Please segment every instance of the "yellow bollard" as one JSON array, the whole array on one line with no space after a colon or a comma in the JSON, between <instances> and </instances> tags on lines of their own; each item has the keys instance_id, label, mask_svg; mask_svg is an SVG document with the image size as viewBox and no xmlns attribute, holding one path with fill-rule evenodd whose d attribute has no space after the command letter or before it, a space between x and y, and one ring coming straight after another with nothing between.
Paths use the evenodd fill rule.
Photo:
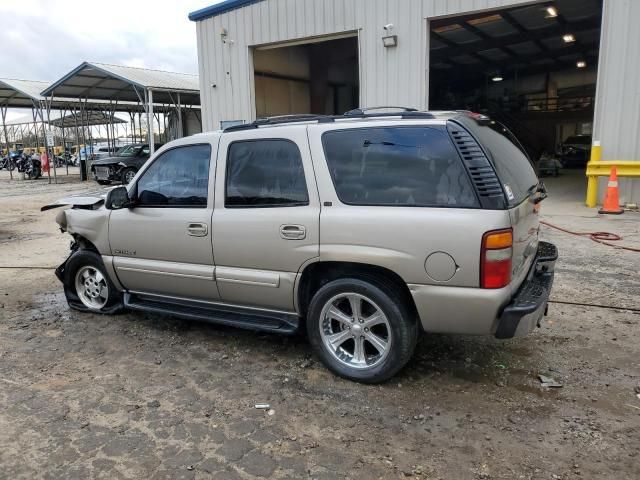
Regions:
<instances>
[{"instance_id":1,"label":"yellow bollard","mask_svg":"<svg viewBox=\"0 0 640 480\"><path fill-rule=\"evenodd\" d=\"M592 175L588 177L587 191L586 198L586 205L591 208L596 207L597 203L598 187L598 176ZM594 141L592 146L590 159L589 163L600 162L602 157L602 148L599 141Z\"/></svg>"}]
</instances>

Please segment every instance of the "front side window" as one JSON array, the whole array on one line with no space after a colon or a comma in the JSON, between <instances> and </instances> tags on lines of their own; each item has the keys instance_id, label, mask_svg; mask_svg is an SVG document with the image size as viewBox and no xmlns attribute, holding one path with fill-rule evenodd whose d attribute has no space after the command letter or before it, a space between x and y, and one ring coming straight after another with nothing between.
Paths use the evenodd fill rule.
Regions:
<instances>
[{"instance_id":1,"label":"front side window","mask_svg":"<svg viewBox=\"0 0 640 480\"><path fill-rule=\"evenodd\" d=\"M266 139L264 140L242 141L235 142L230 145L227 159L225 207L236 208L267 207L286 207L308 205L309 201L300 151L296 144L288 140L276 139Z\"/></svg>"},{"instance_id":2,"label":"front side window","mask_svg":"<svg viewBox=\"0 0 640 480\"><path fill-rule=\"evenodd\" d=\"M408 206L454 206L464 208L479 207L471 182L459 156L445 131L430 127L380 127L330 131L323 135L323 144L326 158L338 197L344 203L354 205Z\"/></svg>"},{"instance_id":3,"label":"front side window","mask_svg":"<svg viewBox=\"0 0 640 480\"><path fill-rule=\"evenodd\" d=\"M211 146L202 144L178 147L165 152L157 158L144 173L137 183L138 200L137 205L151 207L207 207L209 170L211 155Z\"/></svg>"}]
</instances>

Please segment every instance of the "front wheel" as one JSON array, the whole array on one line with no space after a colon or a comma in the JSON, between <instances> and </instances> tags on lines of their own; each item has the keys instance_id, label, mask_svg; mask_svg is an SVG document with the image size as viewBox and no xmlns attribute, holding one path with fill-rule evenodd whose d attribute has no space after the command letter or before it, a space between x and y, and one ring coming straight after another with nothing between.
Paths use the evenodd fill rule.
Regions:
<instances>
[{"instance_id":1,"label":"front wheel","mask_svg":"<svg viewBox=\"0 0 640 480\"><path fill-rule=\"evenodd\" d=\"M384 291L376 283L356 278L346 278L332 281L321 288L314 296L309 307L307 322L307 329L310 341L315 351L325 365L338 376L365 383L379 383L391 378L408 362L414 351L418 335L418 327L415 316L401 293L392 287Z\"/></svg>"},{"instance_id":2,"label":"front wheel","mask_svg":"<svg viewBox=\"0 0 640 480\"><path fill-rule=\"evenodd\" d=\"M122 296L110 279L100 256L94 251L81 249L72 254L64 266L63 282L65 294L70 307L79 310L100 313L114 313L123 308Z\"/></svg>"},{"instance_id":3,"label":"front wheel","mask_svg":"<svg viewBox=\"0 0 640 480\"><path fill-rule=\"evenodd\" d=\"M135 169L131 168L125 168L121 175L122 183L126 185L127 184L128 184L132 181L136 174L137 173Z\"/></svg>"}]
</instances>

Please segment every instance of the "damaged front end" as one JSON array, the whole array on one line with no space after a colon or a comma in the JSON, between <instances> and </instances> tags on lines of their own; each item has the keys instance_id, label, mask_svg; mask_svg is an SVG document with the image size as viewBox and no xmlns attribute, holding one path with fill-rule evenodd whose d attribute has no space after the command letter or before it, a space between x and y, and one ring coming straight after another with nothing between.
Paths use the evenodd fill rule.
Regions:
<instances>
[{"instance_id":1,"label":"damaged front end","mask_svg":"<svg viewBox=\"0 0 640 480\"><path fill-rule=\"evenodd\" d=\"M98 192L66 197L60 199L54 203L42 207L41 212L60 207L72 207L59 211L55 219L61 231L69 233L73 238L71 244L69 257L79 249L86 249L93 250L100 255L110 255L110 248L108 242L108 223L110 211L103 207L107 191ZM63 282L64 276L64 269L68 259L54 271L57 277Z\"/></svg>"}]
</instances>

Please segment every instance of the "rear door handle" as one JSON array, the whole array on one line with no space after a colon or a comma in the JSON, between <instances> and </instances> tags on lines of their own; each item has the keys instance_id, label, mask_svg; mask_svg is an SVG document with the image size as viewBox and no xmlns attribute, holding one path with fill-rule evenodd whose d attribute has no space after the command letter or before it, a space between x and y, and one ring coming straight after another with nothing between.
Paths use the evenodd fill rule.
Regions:
<instances>
[{"instance_id":1,"label":"rear door handle","mask_svg":"<svg viewBox=\"0 0 640 480\"><path fill-rule=\"evenodd\" d=\"M283 239L292 240L303 240L306 236L306 228L301 225L282 225L280 228L280 235Z\"/></svg>"},{"instance_id":2,"label":"rear door handle","mask_svg":"<svg viewBox=\"0 0 640 480\"><path fill-rule=\"evenodd\" d=\"M190 236L202 237L207 236L208 232L208 228L207 224L201 223L189 223L187 227L187 231Z\"/></svg>"}]
</instances>

